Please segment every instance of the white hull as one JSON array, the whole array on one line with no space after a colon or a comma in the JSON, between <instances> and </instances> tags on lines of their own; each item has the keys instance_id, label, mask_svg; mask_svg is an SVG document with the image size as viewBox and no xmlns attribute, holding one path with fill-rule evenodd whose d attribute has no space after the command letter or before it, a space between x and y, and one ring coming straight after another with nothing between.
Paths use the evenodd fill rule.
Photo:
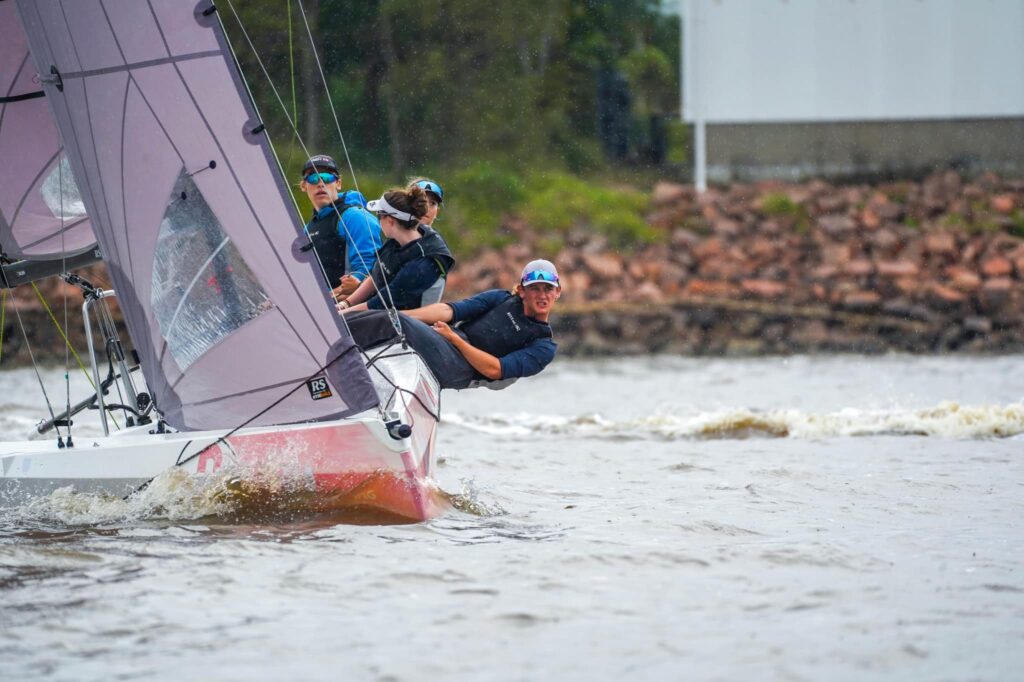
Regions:
<instances>
[{"instance_id":1,"label":"white hull","mask_svg":"<svg viewBox=\"0 0 1024 682\"><path fill-rule=\"evenodd\" d=\"M273 478L304 487L332 507L367 507L411 520L423 520L438 513L428 484L435 466L434 444L439 407L437 383L416 355L398 352L376 363L401 390L395 391L377 367L369 370L390 416L413 429L408 438L395 439L376 411L333 422L250 428L197 432L152 434L153 425L137 427L103 438L77 437L73 449L58 449L55 439L0 444L0 506L21 505L30 499L70 485L77 492L127 496L161 474L176 467L193 476L209 476L228 471Z\"/></svg>"}]
</instances>

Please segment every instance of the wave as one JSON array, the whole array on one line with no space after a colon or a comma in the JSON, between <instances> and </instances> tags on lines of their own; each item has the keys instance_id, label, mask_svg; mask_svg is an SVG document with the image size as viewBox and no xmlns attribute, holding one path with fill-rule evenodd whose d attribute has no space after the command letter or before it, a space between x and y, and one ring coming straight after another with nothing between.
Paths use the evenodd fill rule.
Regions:
<instances>
[{"instance_id":1,"label":"wave","mask_svg":"<svg viewBox=\"0 0 1024 682\"><path fill-rule=\"evenodd\" d=\"M636 439L654 438L669 439L718 439L783 438L812 439L832 437L899 436L928 436L958 439L1007 438L1024 434L1024 404L964 406L954 402L944 402L932 408L903 410L896 409L882 410L843 409L837 412L819 414L798 410L758 410L742 408L723 409L689 415L661 414L619 421L596 414L563 417L548 415L523 414L481 417L448 413L443 422L475 431L497 435L526 436L539 434L566 435L577 437Z\"/></svg>"}]
</instances>

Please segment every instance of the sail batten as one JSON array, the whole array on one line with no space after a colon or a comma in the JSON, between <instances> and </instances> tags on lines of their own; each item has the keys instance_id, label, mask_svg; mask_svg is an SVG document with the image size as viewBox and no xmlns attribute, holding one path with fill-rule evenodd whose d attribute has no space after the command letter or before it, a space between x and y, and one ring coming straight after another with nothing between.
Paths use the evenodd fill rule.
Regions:
<instances>
[{"instance_id":1,"label":"sail batten","mask_svg":"<svg viewBox=\"0 0 1024 682\"><path fill-rule=\"evenodd\" d=\"M88 218L81 218L71 222L67 222L63 228L54 233L54 235L71 232L88 221ZM48 236L46 237L42 237L33 242L29 242L23 246L27 248L37 246L52 238L52 236Z\"/></svg>"},{"instance_id":2,"label":"sail batten","mask_svg":"<svg viewBox=\"0 0 1024 682\"><path fill-rule=\"evenodd\" d=\"M149 60L138 63L107 67L84 71L61 72L60 75L63 81L80 78L116 73L136 71L150 67L183 62L203 58L220 56L220 51L206 51L190 54Z\"/></svg>"},{"instance_id":3,"label":"sail batten","mask_svg":"<svg viewBox=\"0 0 1024 682\"><path fill-rule=\"evenodd\" d=\"M373 408L378 400L368 375L309 255L294 247L303 232L265 134L253 132L260 120L243 84L217 18L202 15L194 3L175 1L80 0L72 4L51 0L17 0L37 71L59 75L42 81L76 177L82 176L81 190L150 389L159 410L175 428L190 429L276 424L336 418ZM304 390L302 381L323 374L333 389L326 394Z\"/></svg>"}]
</instances>

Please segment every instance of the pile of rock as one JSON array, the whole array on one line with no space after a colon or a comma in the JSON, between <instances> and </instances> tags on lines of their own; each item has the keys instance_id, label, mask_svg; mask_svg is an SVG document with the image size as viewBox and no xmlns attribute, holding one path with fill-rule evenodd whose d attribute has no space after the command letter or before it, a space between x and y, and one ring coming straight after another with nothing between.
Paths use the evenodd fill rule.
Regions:
<instances>
[{"instance_id":1,"label":"pile of rock","mask_svg":"<svg viewBox=\"0 0 1024 682\"><path fill-rule=\"evenodd\" d=\"M567 236L567 247L554 257L564 279L562 338L568 350L589 353L617 350L664 350L693 353L900 349L918 351L1022 349L1024 340L1024 182L985 175L968 182L950 170L917 182L836 187L819 180L803 184L763 183L697 192L690 186L661 182L654 187L648 221L663 233L663 240L626 254L612 250L603 238L580 229ZM541 238L512 218L505 226L517 236L515 245L463 260L448 282L451 296L493 286L507 287L516 280L518 265L542 251Z\"/></svg>"},{"instance_id":2,"label":"pile of rock","mask_svg":"<svg viewBox=\"0 0 1024 682\"><path fill-rule=\"evenodd\" d=\"M536 232L520 218L507 215L501 227L515 242L506 248L463 257L449 277L446 298L451 299L489 288L512 288L524 263L537 256L553 258L563 276L564 292L554 324L563 353L592 354L656 351L691 354L743 354L830 351L1024 351L1024 180L1008 180L989 174L968 181L951 170L919 181L837 187L817 180L799 185L769 182L695 192L692 186L661 182L653 187L648 221L662 235L654 243L626 252L612 248L605 238L580 225L564 236L561 247L552 246L552 235ZM30 286L9 292L3 349L4 365L29 361L12 309L21 312L38 358L64 362L64 349L47 313ZM63 303L67 295L70 335L76 348L83 347L80 291L52 278L39 284L44 299L57 308L57 318L63 322ZM109 287L104 266L95 266L85 274L101 286Z\"/></svg>"}]
</instances>

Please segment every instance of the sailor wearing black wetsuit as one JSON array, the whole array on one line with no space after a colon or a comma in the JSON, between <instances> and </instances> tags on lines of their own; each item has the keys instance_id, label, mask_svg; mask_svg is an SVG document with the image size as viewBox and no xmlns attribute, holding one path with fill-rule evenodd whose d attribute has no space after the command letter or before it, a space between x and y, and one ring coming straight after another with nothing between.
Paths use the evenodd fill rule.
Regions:
<instances>
[{"instance_id":1,"label":"sailor wearing black wetsuit","mask_svg":"<svg viewBox=\"0 0 1024 682\"><path fill-rule=\"evenodd\" d=\"M445 277L455 261L447 244L440 234L428 226L420 225L415 228L422 237L402 246L397 240L387 240L378 254L378 260L370 274L373 279L376 294L366 302L368 310L381 310L389 307L401 310L416 308L437 301L440 295L430 301L423 301L424 293L440 279Z\"/></svg>"},{"instance_id":2,"label":"sailor wearing black wetsuit","mask_svg":"<svg viewBox=\"0 0 1024 682\"><path fill-rule=\"evenodd\" d=\"M326 277L332 288L337 287L343 275L351 274L362 282L372 268L376 258L375 252L381 242L379 224L376 217L366 210L366 201L362 194L352 189L343 193L333 202L315 211L305 229L318 255Z\"/></svg>"},{"instance_id":3,"label":"sailor wearing black wetsuit","mask_svg":"<svg viewBox=\"0 0 1024 682\"><path fill-rule=\"evenodd\" d=\"M406 340L421 356L438 380L441 387L458 389L498 383L504 386L512 380L537 374L553 360L557 349L548 320L551 308L562 292L554 266L549 261L533 261L524 270L520 284L513 293L497 289L484 292L460 301L438 304L408 311L399 317ZM356 343L365 349L395 340L396 334L385 313L365 312L348 315L347 320Z\"/></svg>"},{"instance_id":4,"label":"sailor wearing black wetsuit","mask_svg":"<svg viewBox=\"0 0 1024 682\"><path fill-rule=\"evenodd\" d=\"M339 287L343 276L350 275L354 278L352 289L368 276L376 260L376 253L381 245L381 231L378 219L366 209L367 203L363 195L357 191L342 189L340 172L335 161L328 155L317 155L309 159L304 166L300 188L305 192L313 206L313 214L304 229L322 265L327 284L333 289Z\"/></svg>"}]
</instances>

